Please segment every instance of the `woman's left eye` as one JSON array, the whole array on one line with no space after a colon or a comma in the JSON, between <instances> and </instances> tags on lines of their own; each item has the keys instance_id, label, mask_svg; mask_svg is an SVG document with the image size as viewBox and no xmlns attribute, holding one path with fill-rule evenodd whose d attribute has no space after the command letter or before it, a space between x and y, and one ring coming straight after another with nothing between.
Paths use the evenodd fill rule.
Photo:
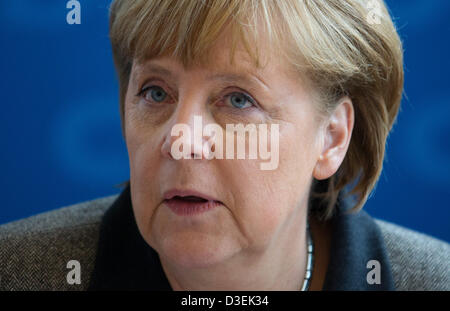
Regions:
<instances>
[{"instance_id":1,"label":"woman's left eye","mask_svg":"<svg viewBox=\"0 0 450 311\"><path fill-rule=\"evenodd\" d=\"M233 107L240 109L243 109L248 108L252 106L256 106L253 100L247 95L243 93L237 92L235 92L228 95L227 94L227 99Z\"/></svg>"}]
</instances>

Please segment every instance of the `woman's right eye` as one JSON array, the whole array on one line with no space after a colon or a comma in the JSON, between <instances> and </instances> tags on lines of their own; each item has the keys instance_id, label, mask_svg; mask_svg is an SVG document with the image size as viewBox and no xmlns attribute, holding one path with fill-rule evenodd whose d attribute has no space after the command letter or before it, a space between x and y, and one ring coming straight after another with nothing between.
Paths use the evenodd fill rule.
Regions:
<instances>
[{"instance_id":1,"label":"woman's right eye","mask_svg":"<svg viewBox=\"0 0 450 311\"><path fill-rule=\"evenodd\" d=\"M159 103L163 102L166 98L168 94L160 87L155 85L147 87L146 87L141 90L138 94L138 95L146 100L151 102L153 101Z\"/></svg>"}]
</instances>

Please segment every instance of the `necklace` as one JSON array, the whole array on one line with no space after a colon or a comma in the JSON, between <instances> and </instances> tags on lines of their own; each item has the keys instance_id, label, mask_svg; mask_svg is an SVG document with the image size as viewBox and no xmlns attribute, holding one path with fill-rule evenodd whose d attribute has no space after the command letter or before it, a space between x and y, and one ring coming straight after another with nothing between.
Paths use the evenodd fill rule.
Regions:
<instances>
[{"instance_id":1,"label":"necklace","mask_svg":"<svg viewBox=\"0 0 450 311\"><path fill-rule=\"evenodd\" d=\"M312 238L309 223L307 223L307 255L308 253L307 259L307 263L305 275L301 291L308 291L310 286L310 281L312 274L314 263L314 242Z\"/></svg>"}]
</instances>

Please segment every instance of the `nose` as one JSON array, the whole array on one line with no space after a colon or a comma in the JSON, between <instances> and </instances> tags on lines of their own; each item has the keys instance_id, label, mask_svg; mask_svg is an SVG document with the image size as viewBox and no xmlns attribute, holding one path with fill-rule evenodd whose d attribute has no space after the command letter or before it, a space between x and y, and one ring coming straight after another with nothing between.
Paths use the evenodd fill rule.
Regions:
<instances>
[{"instance_id":1,"label":"nose","mask_svg":"<svg viewBox=\"0 0 450 311\"><path fill-rule=\"evenodd\" d=\"M206 113L192 107L185 106L183 107L181 103L177 108L168 128L165 133L163 138L163 142L161 146L161 152L164 157L175 160L188 159L206 159L211 149L209 145L209 137L203 137L203 124L205 123Z\"/></svg>"}]
</instances>

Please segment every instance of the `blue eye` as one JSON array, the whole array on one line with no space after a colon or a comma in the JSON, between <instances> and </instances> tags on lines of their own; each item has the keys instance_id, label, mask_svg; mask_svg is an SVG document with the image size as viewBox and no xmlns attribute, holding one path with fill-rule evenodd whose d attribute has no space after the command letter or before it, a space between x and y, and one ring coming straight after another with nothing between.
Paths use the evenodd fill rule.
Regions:
<instances>
[{"instance_id":1,"label":"blue eye","mask_svg":"<svg viewBox=\"0 0 450 311\"><path fill-rule=\"evenodd\" d=\"M254 105L249 97L242 93L232 93L232 94L228 96L233 107L237 108L242 109L250 107Z\"/></svg>"},{"instance_id":2,"label":"blue eye","mask_svg":"<svg viewBox=\"0 0 450 311\"><path fill-rule=\"evenodd\" d=\"M151 86L142 90L139 95L144 97L147 100L158 102L162 102L166 99L167 95L167 94L161 87L157 86Z\"/></svg>"}]
</instances>

